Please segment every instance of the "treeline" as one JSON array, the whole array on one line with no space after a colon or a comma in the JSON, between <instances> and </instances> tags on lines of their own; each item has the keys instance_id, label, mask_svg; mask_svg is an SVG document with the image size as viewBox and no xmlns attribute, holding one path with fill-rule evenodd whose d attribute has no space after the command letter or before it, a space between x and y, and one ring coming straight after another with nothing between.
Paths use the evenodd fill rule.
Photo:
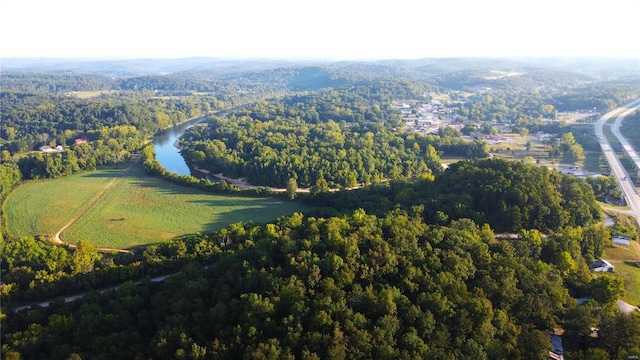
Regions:
<instances>
[{"instance_id":1,"label":"treeline","mask_svg":"<svg viewBox=\"0 0 640 360\"><path fill-rule=\"evenodd\" d=\"M457 110L457 114L471 121L488 122L504 122L514 124L516 132L524 129L531 131L549 131L556 132L561 131L562 123L544 124L543 119L555 119L557 111L595 110L599 112L606 112L640 95L637 85L621 82L613 84L602 84L564 88L560 91L546 86L521 86L493 89L489 91L479 92L467 99Z\"/></svg>"},{"instance_id":2,"label":"treeline","mask_svg":"<svg viewBox=\"0 0 640 360\"><path fill-rule=\"evenodd\" d=\"M104 128L99 131L89 131L85 133L87 142L72 145L66 149L47 152L34 152L15 157L5 161L16 162L22 174L22 178L26 180L34 179L57 178L70 175L82 171L93 170L102 165L119 164L130 160L134 153L141 148L145 140L141 133L133 126L115 126L111 128Z\"/></svg>"},{"instance_id":3,"label":"treeline","mask_svg":"<svg viewBox=\"0 0 640 360\"><path fill-rule=\"evenodd\" d=\"M640 90L638 89L637 80L625 82L621 81L610 83L599 83L578 88L565 90L563 94L557 95L553 97L551 104L559 111L590 110L594 109L599 112L605 112L613 109L632 99L640 97Z\"/></svg>"},{"instance_id":4,"label":"treeline","mask_svg":"<svg viewBox=\"0 0 640 360\"><path fill-rule=\"evenodd\" d=\"M393 100L425 98L426 89L418 84L404 79L375 80L366 85L312 92L304 92L297 94L285 96L274 100L257 102L235 111L230 115L237 117L247 116L261 121L274 120L282 118L298 118L307 123L317 123L330 121L339 122L344 121L348 123L359 122L376 122L387 123L395 126L401 123L402 119L400 112L392 108Z\"/></svg>"},{"instance_id":5,"label":"treeline","mask_svg":"<svg viewBox=\"0 0 640 360\"><path fill-rule=\"evenodd\" d=\"M228 119L212 118L208 128L195 128L186 134L182 152L187 162L200 168L234 177L242 177L254 184L285 187L291 177L301 186L307 188L325 180L331 186L353 187L360 183L368 183L378 180L436 173L440 171L439 157L434 148L427 145L421 148L416 140L404 147L404 139L379 125L365 125L341 126L333 122L318 124L308 124L298 121L277 121L257 122L249 117Z\"/></svg>"},{"instance_id":6,"label":"treeline","mask_svg":"<svg viewBox=\"0 0 640 360\"><path fill-rule=\"evenodd\" d=\"M173 183L186 186L199 188L210 192L227 194L231 193L249 196L274 195L271 191L266 188L245 189L241 190L240 188L225 181L226 180L212 181L205 177L197 177L190 175L180 175L166 170L155 158L154 148L153 144L147 144L142 151L142 161L145 172L151 175L161 176L166 180Z\"/></svg>"},{"instance_id":7,"label":"treeline","mask_svg":"<svg viewBox=\"0 0 640 360\"><path fill-rule=\"evenodd\" d=\"M467 118L472 121L493 122L527 123L543 117L548 118L554 118L555 108L549 103L550 99L539 92L535 90L527 89L521 89L493 90L476 94L459 107L458 114Z\"/></svg>"},{"instance_id":8,"label":"treeline","mask_svg":"<svg viewBox=\"0 0 640 360\"><path fill-rule=\"evenodd\" d=\"M181 238L135 250L134 254L102 255L84 241L73 251L48 246L29 238L8 241L3 252L3 312L24 301L110 285L120 281L159 274L190 264L160 285L148 281L136 286L130 283L102 295L92 294L71 304L55 300L50 307L7 313L3 324L3 357L66 359L73 354L98 358L281 358L506 358L527 359L545 356L551 345L548 331L559 326L565 329L565 350L577 354L598 351L613 359L639 352L640 319L614 315L614 302L623 292L622 282L610 276L592 276L586 263L600 256L610 237L602 223L587 182L534 166L500 160L479 160L459 162L434 179L386 183L359 190L318 194L310 199L319 207L315 216L296 214L265 225L236 223L216 233ZM519 234L516 240L496 240L493 229ZM572 297L592 296L592 303L578 307ZM590 337L592 325L601 329L598 338ZM335 205L333 217L319 214ZM523 213L517 222L505 213Z\"/></svg>"},{"instance_id":9,"label":"treeline","mask_svg":"<svg viewBox=\"0 0 640 360\"><path fill-rule=\"evenodd\" d=\"M54 246L30 237L11 239L3 244L2 263L3 288L1 292L4 312L13 306L48 299L54 299L67 294L74 294L117 285L127 281L165 274L172 271L176 271L190 261L212 261L211 257L220 253L221 249L201 235L192 235L178 240L159 243L136 249L130 253L107 253L101 252L89 242L82 240L73 247Z\"/></svg>"},{"instance_id":10,"label":"treeline","mask_svg":"<svg viewBox=\"0 0 640 360\"><path fill-rule=\"evenodd\" d=\"M129 283L100 295L94 293L72 303L54 302L51 306L7 314L3 326L3 355L7 357L65 359L70 357L115 358L194 358L198 359L243 358L445 359L480 358L544 359L551 348L550 329L564 327L565 356L598 353L605 357L622 359L640 352L640 317L614 315L614 301L622 292L621 282L609 276L593 277L581 256L574 257L571 239L580 235L570 228L546 238L536 230L520 232L518 239L497 241L491 228L463 218L443 226L424 223L419 206L411 211L393 210L379 217L360 210L339 217L319 218L296 214L266 225L236 224L213 235L173 241L167 246L146 248L141 265L161 260L165 250L170 259L195 259L196 254L209 254L215 261L207 268L194 262L162 283ZM594 299L579 308L566 287ZM80 270L83 262L79 257L69 266ZM590 336L592 325L600 329L597 339Z\"/></svg>"},{"instance_id":11,"label":"treeline","mask_svg":"<svg viewBox=\"0 0 640 360\"><path fill-rule=\"evenodd\" d=\"M242 71L235 65L225 65L178 71L162 75L113 76L104 74L104 70L96 69L96 74L85 71L7 71L3 78L4 88L22 92L45 92L52 93L105 90L122 91L156 91L174 95L198 92L214 93L218 96L245 96L249 94L259 94L263 97L270 94L304 91L314 91L329 88L341 88L365 85L372 82L385 81L408 84L411 89L409 94L406 86L394 89L384 86L392 93L405 98L416 98L408 95L424 95L425 85L418 73L406 71L393 66L386 66L360 63L315 65L275 63L269 64L245 63ZM436 87L429 85L429 90Z\"/></svg>"},{"instance_id":12,"label":"treeline","mask_svg":"<svg viewBox=\"0 0 640 360\"><path fill-rule=\"evenodd\" d=\"M28 151L42 145L71 145L75 137L89 136L91 132L100 131L104 128L112 128L116 126L134 126L145 136L150 136L160 129L165 128L187 119L203 115L223 104L211 97L192 96L175 99L153 98L136 99L118 98L103 98L81 99L64 95L37 93L20 93L5 91L0 93L0 105L3 109L3 123L1 137L8 141L2 148L14 153Z\"/></svg>"},{"instance_id":13,"label":"treeline","mask_svg":"<svg viewBox=\"0 0 640 360\"><path fill-rule=\"evenodd\" d=\"M86 142L64 147L62 150L55 150L44 152L33 152L11 156L10 152L5 149L0 152L0 204L3 204L9 192L23 180L32 180L64 177L78 172L94 170L103 165L117 165L131 160L134 155L142 146L145 140L141 133L133 126L115 126L110 128L105 127L98 131L89 131L84 133ZM3 209L0 213L0 232L5 234L7 229Z\"/></svg>"},{"instance_id":14,"label":"treeline","mask_svg":"<svg viewBox=\"0 0 640 360\"><path fill-rule=\"evenodd\" d=\"M602 215L591 187L585 180L565 175L545 168L519 162L511 162L499 159L480 159L454 163L441 175L430 181L421 180L410 182L399 181L382 184L358 191L341 192L333 194L318 194L308 200L309 204L326 210L330 214L346 209L354 210L361 207L368 212L380 215L398 204L403 204L407 210L412 206L425 205L425 217L428 222L446 224L449 219L469 218L480 224L488 223L498 232L518 231L522 229L537 229L544 232L558 231L564 227L591 226L601 221ZM597 257L602 253L597 251L593 256Z\"/></svg>"},{"instance_id":15,"label":"treeline","mask_svg":"<svg viewBox=\"0 0 640 360\"><path fill-rule=\"evenodd\" d=\"M395 132L380 124L338 124L332 121L319 124L308 124L300 121L282 120L259 122L247 117L225 119L213 118L207 127L194 127L183 136L182 153L188 163L199 168L233 177L245 178L252 184L285 187L289 179L294 179L301 187L311 187L325 181L332 187L354 187L359 184L368 184L383 180L438 175L441 171L440 154L474 157L483 157L487 155L486 144L479 142L466 142L457 134L444 131L439 135L424 135Z\"/></svg>"},{"instance_id":16,"label":"treeline","mask_svg":"<svg viewBox=\"0 0 640 360\"><path fill-rule=\"evenodd\" d=\"M6 198L9 194L22 180L22 173L19 167L16 163L7 161L0 161L0 205L3 204ZM4 244L4 235L7 231L7 226L4 211L0 211L0 244ZM1 245L0 246L0 250L2 250Z\"/></svg>"},{"instance_id":17,"label":"treeline","mask_svg":"<svg viewBox=\"0 0 640 360\"><path fill-rule=\"evenodd\" d=\"M618 187L617 179L613 176L602 175L600 176L589 176L586 180L592 188L597 199L601 201L606 201L606 196L612 196L616 198L620 198L620 191Z\"/></svg>"},{"instance_id":18,"label":"treeline","mask_svg":"<svg viewBox=\"0 0 640 360\"><path fill-rule=\"evenodd\" d=\"M110 76L98 74L74 72L38 71L33 72L25 71L3 71L2 80L3 90L9 89L19 92L49 92L53 93L60 92L85 91L114 90L118 88L118 81Z\"/></svg>"},{"instance_id":19,"label":"treeline","mask_svg":"<svg viewBox=\"0 0 640 360\"><path fill-rule=\"evenodd\" d=\"M192 127L183 136L182 153L188 163L199 168L233 177L242 177L254 184L283 187L292 179L301 187L312 187L325 182L332 187L349 187L384 180L437 174L441 171L439 154L471 157L488 157L486 143L463 141L460 133L452 129L444 129L437 135L410 134L394 130L393 126L402 120L399 113L391 107L391 103L385 92L372 86L356 90L335 90L290 96L278 100L258 102L229 113L226 118L212 118L206 127Z\"/></svg>"},{"instance_id":20,"label":"treeline","mask_svg":"<svg viewBox=\"0 0 640 360\"><path fill-rule=\"evenodd\" d=\"M429 80L442 87L465 91L476 91L480 88L489 88L493 90L510 91L529 91L533 89L548 89L572 87L597 80L595 75L562 70L556 67L552 68L530 64L511 62L506 62L492 59L491 63L462 64L434 76Z\"/></svg>"}]
</instances>

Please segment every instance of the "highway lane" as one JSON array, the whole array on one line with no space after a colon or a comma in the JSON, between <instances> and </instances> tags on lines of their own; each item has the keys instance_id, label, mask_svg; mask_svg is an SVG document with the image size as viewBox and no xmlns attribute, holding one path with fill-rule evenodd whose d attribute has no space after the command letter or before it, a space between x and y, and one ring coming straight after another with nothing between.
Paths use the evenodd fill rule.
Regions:
<instances>
[{"instance_id":1,"label":"highway lane","mask_svg":"<svg viewBox=\"0 0 640 360\"><path fill-rule=\"evenodd\" d=\"M620 131L620 126L624 116L629 115L627 114L634 110L632 109L625 111L621 116L617 117L612 127L612 132L617 138L623 147L625 154L628 155L635 164L636 168L640 168L640 156Z\"/></svg>"},{"instance_id":2,"label":"highway lane","mask_svg":"<svg viewBox=\"0 0 640 360\"><path fill-rule=\"evenodd\" d=\"M625 196L626 201L631 208L637 220L640 221L640 197L635 186L624 167L609 143L603 132L604 125L608 120L617 115L616 121L612 127L613 134L617 137L619 142L628 150L634 159L639 164L640 159L634 149L622 135L619 130L620 123L624 117L630 114L640 108L640 98L622 106L602 116L595 124L595 132L605 157L612 171L612 175L616 177Z\"/></svg>"}]
</instances>

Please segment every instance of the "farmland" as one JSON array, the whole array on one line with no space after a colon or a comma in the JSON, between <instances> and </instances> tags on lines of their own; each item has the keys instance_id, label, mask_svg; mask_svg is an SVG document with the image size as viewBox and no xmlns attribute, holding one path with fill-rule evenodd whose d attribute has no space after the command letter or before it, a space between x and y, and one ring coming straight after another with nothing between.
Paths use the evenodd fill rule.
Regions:
<instances>
[{"instance_id":1,"label":"farmland","mask_svg":"<svg viewBox=\"0 0 640 360\"><path fill-rule=\"evenodd\" d=\"M266 222L281 216L305 209L303 204L272 198L215 195L169 183L162 179L146 175L137 163L127 168L106 168L54 180L28 182L17 188L6 201L5 206L9 233L15 237L30 236L51 237L66 224L77 217L76 221L61 234L61 238L67 243L76 243L80 240L87 240L99 247L124 248L156 242L191 233L215 231L234 222Z\"/></svg>"}]
</instances>

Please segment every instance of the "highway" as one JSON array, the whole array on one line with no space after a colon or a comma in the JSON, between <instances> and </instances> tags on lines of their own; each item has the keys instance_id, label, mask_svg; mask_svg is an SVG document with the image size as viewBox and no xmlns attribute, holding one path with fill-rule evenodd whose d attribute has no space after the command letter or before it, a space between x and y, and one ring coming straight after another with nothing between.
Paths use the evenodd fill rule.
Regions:
<instances>
[{"instance_id":1,"label":"highway","mask_svg":"<svg viewBox=\"0 0 640 360\"><path fill-rule=\"evenodd\" d=\"M604 154L606 160L611 168L612 174L616 178L619 183L626 200L637 220L640 221L640 197L633 182L605 136L603 132L603 127L606 122L613 117L618 116L612 126L612 131L619 141L632 157L638 166L640 166L640 158L634 149L622 135L619 130L620 123L624 117L630 114L640 108L640 98L622 106L602 116L595 124L595 133Z\"/></svg>"}]
</instances>

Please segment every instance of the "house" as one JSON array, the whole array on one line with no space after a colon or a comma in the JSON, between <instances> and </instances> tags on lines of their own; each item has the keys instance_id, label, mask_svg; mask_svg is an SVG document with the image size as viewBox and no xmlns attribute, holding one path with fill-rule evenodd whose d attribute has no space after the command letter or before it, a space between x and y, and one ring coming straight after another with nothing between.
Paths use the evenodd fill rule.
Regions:
<instances>
[{"instance_id":1,"label":"house","mask_svg":"<svg viewBox=\"0 0 640 360\"><path fill-rule=\"evenodd\" d=\"M591 269L596 272L613 272L614 270L614 266L609 262L605 260L599 259L589 265L590 269Z\"/></svg>"},{"instance_id":2,"label":"house","mask_svg":"<svg viewBox=\"0 0 640 360\"><path fill-rule=\"evenodd\" d=\"M557 335L555 333L551 335L551 340L553 348L553 350L548 352L549 358L550 359L558 360L562 360L564 359L563 355L564 353L562 341L561 336Z\"/></svg>"},{"instance_id":3,"label":"house","mask_svg":"<svg viewBox=\"0 0 640 360\"><path fill-rule=\"evenodd\" d=\"M62 145L57 145L55 148L56 151L64 151L64 149Z\"/></svg>"},{"instance_id":4,"label":"house","mask_svg":"<svg viewBox=\"0 0 640 360\"><path fill-rule=\"evenodd\" d=\"M76 145L86 143L90 140L87 138L76 138L74 142Z\"/></svg>"},{"instance_id":5,"label":"house","mask_svg":"<svg viewBox=\"0 0 640 360\"><path fill-rule=\"evenodd\" d=\"M542 132L538 132L536 135L536 140L544 142L546 141L550 141L554 136L553 134L547 134Z\"/></svg>"},{"instance_id":6,"label":"house","mask_svg":"<svg viewBox=\"0 0 640 360\"><path fill-rule=\"evenodd\" d=\"M50 152L54 151L54 149L47 145L43 146L42 146L38 149L42 152Z\"/></svg>"},{"instance_id":7,"label":"house","mask_svg":"<svg viewBox=\"0 0 640 360\"><path fill-rule=\"evenodd\" d=\"M618 235L614 235L616 236L613 236L612 241L613 245L616 245L625 247L629 247L630 243L630 237Z\"/></svg>"}]
</instances>

